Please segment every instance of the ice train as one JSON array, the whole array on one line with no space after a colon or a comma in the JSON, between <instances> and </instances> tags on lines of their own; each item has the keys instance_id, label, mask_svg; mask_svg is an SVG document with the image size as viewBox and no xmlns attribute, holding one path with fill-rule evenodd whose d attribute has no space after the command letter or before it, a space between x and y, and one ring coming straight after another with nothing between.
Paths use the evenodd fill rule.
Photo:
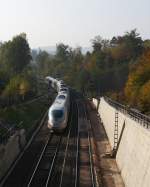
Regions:
<instances>
[{"instance_id":1,"label":"ice train","mask_svg":"<svg viewBox=\"0 0 150 187\"><path fill-rule=\"evenodd\" d=\"M70 91L69 89L62 80L58 80L53 78L49 76L47 77L46 78L47 83L48 81L49 86L56 90L58 94L55 99L53 103L49 109L48 114L48 128L52 130L57 132L61 132L66 128L68 120L70 105Z\"/></svg>"}]
</instances>

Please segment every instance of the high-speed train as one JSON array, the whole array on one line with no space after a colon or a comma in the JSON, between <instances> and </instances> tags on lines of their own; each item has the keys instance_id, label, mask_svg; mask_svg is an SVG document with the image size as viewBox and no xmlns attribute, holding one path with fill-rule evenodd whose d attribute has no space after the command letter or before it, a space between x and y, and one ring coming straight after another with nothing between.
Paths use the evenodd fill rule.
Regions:
<instances>
[{"instance_id":1,"label":"high-speed train","mask_svg":"<svg viewBox=\"0 0 150 187\"><path fill-rule=\"evenodd\" d=\"M58 92L58 94L53 103L49 109L48 116L48 128L55 131L60 132L61 132L66 128L68 120L70 105L70 93L69 89L64 83L62 80L57 80L51 77L46 77L46 82L47 80L50 85L50 86Z\"/></svg>"}]
</instances>

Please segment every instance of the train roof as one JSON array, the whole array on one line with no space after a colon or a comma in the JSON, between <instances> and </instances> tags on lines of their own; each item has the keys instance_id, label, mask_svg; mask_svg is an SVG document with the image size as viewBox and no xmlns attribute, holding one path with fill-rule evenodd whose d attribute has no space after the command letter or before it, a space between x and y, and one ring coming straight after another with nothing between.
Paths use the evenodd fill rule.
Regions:
<instances>
[{"instance_id":1,"label":"train roof","mask_svg":"<svg viewBox=\"0 0 150 187\"><path fill-rule=\"evenodd\" d=\"M67 94L63 93L64 94L59 94L56 98L54 102L51 107L52 109L57 108L63 108L65 105L67 101Z\"/></svg>"},{"instance_id":2,"label":"train roof","mask_svg":"<svg viewBox=\"0 0 150 187\"><path fill-rule=\"evenodd\" d=\"M56 82L58 84L59 81L58 80L53 78L53 77L48 76L47 75L46 80L48 80L52 82Z\"/></svg>"},{"instance_id":3,"label":"train roof","mask_svg":"<svg viewBox=\"0 0 150 187\"><path fill-rule=\"evenodd\" d=\"M57 110L64 110L65 104L65 102L59 101L57 99L57 102L56 100L50 108L50 111Z\"/></svg>"},{"instance_id":4,"label":"train roof","mask_svg":"<svg viewBox=\"0 0 150 187\"><path fill-rule=\"evenodd\" d=\"M68 96L68 89L67 91L65 90L59 90L58 94L63 94L64 96L64 94Z\"/></svg>"},{"instance_id":5,"label":"train roof","mask_svg":"<svg viewBox=\"0 0 150 187\"><path fill-rule=\"evenodd\" d=\"M56 98L56 100L66 100L67 98L67 93L60 93Z\"/></svg>"}]
</instances>

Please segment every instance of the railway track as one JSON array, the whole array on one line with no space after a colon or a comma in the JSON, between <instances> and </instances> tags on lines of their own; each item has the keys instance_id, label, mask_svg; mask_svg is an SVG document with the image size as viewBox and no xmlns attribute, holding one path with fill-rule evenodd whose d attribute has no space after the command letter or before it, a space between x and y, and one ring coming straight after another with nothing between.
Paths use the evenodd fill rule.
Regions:
<instances>
[{"instance_id":1,"label":"railway track","mask_svg":"<svg viewBox=\"0 0 150 187\"><path fill-rule=\"evenodd\" d=\"M76 134L78 114L77 111L76 104L77 103L73 102L73 109L69 125L68 130L68 131L65 136L64 136L61 144L60 147L55 164L55 166L52 174L51 175L49 182L45 185L47 186L51 186L56 187L54 186L60 187L69 185L70 186L74 186L75 180L75 171L76 151L75 146L76 148Z\"/></svg>"},{"instance_id":2,"label":"railway track","mask_svg":"<svg viewBox=\"0 0 150 187\"><path fill-rule=\"evenodd\" d=\"M71 125L72 119L72 113L69 120L68 128L66 130L63 134L57 134L51 133L47 140L45 145L42 150L37 163L32 172L31 176L28 180L28 184L25 186L31 187L35 186L37 187L46 186L44 187L53 186L57 186L57 182L58 184L61 180L61 174L60 172L65 162L65 155L67 151L68 143L70 137L70 133L72 128L72 123Z\"/></svg>"},{"instance_id":3,"label":"railway track","mask_svg":"<svg viewBox=\"0 0 150 187\"><path fill-rule=\"evenodd\" d=\"M83 186L92 187L96 187L93 164L92 151L89 128L88 127L88 121L85 106L81 100L76 101L76 97L77 96L73 95L73 101L71 105L71 111L69 117L68 124L67 128L64 133L58 134L48 131L46 124L47 119L43 122L43 126L41 130L24 154L16 166L3 185L5 187L52 187L67 187L65 186L74 187Z\"/></svg>"},{"instance_id":4,"label":"railway track","mask_svg":"<svg viewBox=\"0 0 150 187\"><path fill-rule=\"evenodd\" d=\"M79 130L78 134L80 142L78 149L79 155L79 161L78 166L79 170L79 174L78 181L79 179L78 186L82 187L83 186L96 187L98 186L96 182L94 170L93 155L92 147L90 137L91 135L89 123L86 111L85 104L83 101L79 101L78 103L79 113Z\"/></svg>"},{"instance_id":5,"label":"railway track","mask_svg":"<svg viewBox=\"0 0 150 187\"><path fill-rule=\"evenodd\" d=\"M51 133L47 140L45 146L44 146L39 158L39 159L33 171L32 172L31 176L27 185L28 187L35 186L47 186L48 183L53 169L54 165L59 149L62 138L62 136L59 136L52 134Z\"/></svg>"},{"instance_id":6,"label":"railway track","mask_svg":"<svg viewBox=\"0 0 150 187\"><path fill-rule=\"evenodd\" d=\"M76 101L73 106L74 110L74 114L72 118L72 123L69 135L68 137L69 137L66 147L63 164L62 171L61 169L60 181L58 185L56 185L60 187L71 186L75 186L78 175L77 177L77 165L78 157L77 153L78 145L78 111Z\"/></svg>"},{"instance_id":7,"label":"railway track","mask_svg":"<svg viewBox=\"0 0 150 187\"><path fill-rule=\"evenodd\" d=\"M29 172L32 168L35 163L38 159L38 155L44 146L47 138L49 136L49 132L47 131L46 122L47 119L45 115L41 122L41 124L39 127L37 134L35 133L29 142L26 146L24 150L20 155L16 161L14 163L10 169L10 172L6 175L2 181L1 180L0 186L15 187L19 187L24 186L24 185L26 181L26 177L28 176Z\"/></svg>"}]
</instances>

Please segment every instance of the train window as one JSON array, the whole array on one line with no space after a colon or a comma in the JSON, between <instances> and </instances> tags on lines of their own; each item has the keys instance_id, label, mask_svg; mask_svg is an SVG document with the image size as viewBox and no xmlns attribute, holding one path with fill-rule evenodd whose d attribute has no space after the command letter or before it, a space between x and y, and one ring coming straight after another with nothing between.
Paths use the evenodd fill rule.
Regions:
<instances>
[{"instance_id":1,"label":"train window","mask_svg":"<svg viewBox=\"0 0 150 187\"><path fill-rule=\"evenodd\" d=\"M63 88L64 89L60 89L60 91L67 91L67 89Z\"/></svg>"},{"instance_id":2,"label":"train window","mask_svg":"<svg viewBox=\"0 0 150 187\"><path fill-rule=\"evenodd\" d=\"M61 110L53 110L52 112L53 116L55 119L58 118L62 118L63 114L63 111Z\"/></svg>"},{"instance_id":3,"label":"train window","mask_svg":"<svg viewBox=\"0 0 150 187\"><path fill-rule=\"evenodd\" d=\"M65 99L65 96L63 95L59 95L58 98L61 99Z\"/></svg>"},{"instance_id":4,"label":"train window","mask_svg":"<svg viewBox=\"0 0 150 187\"><path fill-rule=\"evenodd\" d=\"M62 87L66 87L66 85L65 84L61 84Z\"/></svg>"}]
</instances>

